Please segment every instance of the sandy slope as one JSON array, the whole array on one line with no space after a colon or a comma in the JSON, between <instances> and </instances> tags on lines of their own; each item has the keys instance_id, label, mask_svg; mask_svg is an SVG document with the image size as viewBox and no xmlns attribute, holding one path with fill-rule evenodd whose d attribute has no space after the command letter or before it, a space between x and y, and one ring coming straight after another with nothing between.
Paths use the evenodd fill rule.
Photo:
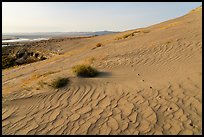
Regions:
<instances>
[{"instance_id":1,"label":"sandy slope","mask_svg":"<svg viewBox=\"0 0 204 137\"><path fill-rule=\"evenodd\" d=\"M202 62L202 8L199 8L182 17L145 28L141 29L133 30L117 34L112 34L80 40L73 40L63 41L64 54L53 57L47 60L26 65L6 70L3 70L3 78L2 83L3 87L2 110L2 128L3 134L201 134L202 130ZM73 75L70 68L77 63L87 63L91 64L101 71L100 75L95 78L78 78ZM46 85L58 76L70 77L70 81L69 85L59 90L55 90ZM135 32L134 36L131 36L124 39L119 38L123 36ZM97 43L103 43L102 47L95 48ZM77 44L71 48L65 46L74 44Z\"/></svg>"}]
</instances>

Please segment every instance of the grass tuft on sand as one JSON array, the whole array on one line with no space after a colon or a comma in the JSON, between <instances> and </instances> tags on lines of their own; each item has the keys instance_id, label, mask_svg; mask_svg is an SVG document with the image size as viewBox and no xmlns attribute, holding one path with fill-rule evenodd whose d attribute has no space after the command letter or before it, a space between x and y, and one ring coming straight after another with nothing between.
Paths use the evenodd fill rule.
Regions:
<instances>
[{"instance_id":1,"label":"grass tuft on sand","mask_svg":"<svg viewBox=\"0 0 204 137\"><path fill-rule=\"evenodd\" d=\"M99 43L95 46L97 47L101 47L102 45L103 44Z\"/></svg>"},{"instance_id":2,"label":"grass tuft on sand","mask_svg":"<svg viewBox=\"0 0 204 137\"><path fill-rule=\"evenodd\" d=\"M52 87L58 89L56 88L60 88L66 86L68 84L69 80L68 78L58 78L52 82L51 85Z\"/></svg>"},{"instance_id":3,"label":"grass tuft on sand","mask_svg":"<svg viewBox=\"0 0 204 137\"><path fill-rule=\"evenodd\" d=\"M73 73L77 75L77 76L84 77L94 77L98 75L98 71L94 68L88 65L77 65L73 67L72 68Z\"/></svg>"}]
</instances>

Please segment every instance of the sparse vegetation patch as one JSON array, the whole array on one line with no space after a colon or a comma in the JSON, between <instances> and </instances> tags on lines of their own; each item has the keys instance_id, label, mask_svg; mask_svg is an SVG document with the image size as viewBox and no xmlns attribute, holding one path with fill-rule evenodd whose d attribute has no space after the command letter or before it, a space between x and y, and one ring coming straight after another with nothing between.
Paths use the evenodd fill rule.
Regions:
<instances>
[{"instance_id":1,"label":"sparse vegetation patch","mask_svg":"<svg viewBox=\"0 0 204 137\"><path fill-rule=\"evenodd\" d=\"M16 59L11 57L6 56L2 56L2 69L3 69L15 66L16 65L16 61L15 63Z\"/></svg>"},{"instance_id":2,"label":"sparse vegetation patch","mask_svg":"<svg viewBox=\"0 0 204 137\"><path fill-rule=\"evenodd\" d=\"M101 47L102 45L103 44L99 43L95 46L97 47Z\"/></svg>"},{"instance_id":3,"label":"sparse vegetation patch","mask_svg":"<svg viewBox=\"0 0 204 137\"><path fill-rule=\"evenodd\" d=\"M72 68L74 74L78 75L76 76L87 77L94 77L98 75L98 71L94 68L88 65L77 65Z\"/></svg>"},{"instance_id":4,"label":"sparse vegetation patch","mask_svg":"<svg viewBox=\"0 0 204 137\"><path fill-rule=\"evenodd\" d=\"M68 78L58 78L52 82L51 85L53 88L60 88L66 86L68 84L69 80Z\"/></svg>"}]
</instances>

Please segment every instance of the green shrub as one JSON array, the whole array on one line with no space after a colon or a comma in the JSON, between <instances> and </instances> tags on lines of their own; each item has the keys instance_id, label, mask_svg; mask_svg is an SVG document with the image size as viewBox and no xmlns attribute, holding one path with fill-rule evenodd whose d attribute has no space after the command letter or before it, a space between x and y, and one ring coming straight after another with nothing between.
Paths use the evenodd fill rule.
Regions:
<instances>
[{"instance_id":1,"label":"green shrub","mask_svg":"<svg viewBox=\"0 0 204 137\"><path fill-rule=\"evenodd\" d=\"M66 86L68 84L69 80L68 78L59 78L55 80L51 83L51 86L54 88L60 88Z\"/></svg>"},{"instance_id":2,"label":"green shrub","mask_svg":"<svg viewBox=\"0 0 204 137\"><path fill-rule=\"evenodd\" d=\"M92 66L84 65L77 65L72 68L73 72L74 73L78 76L85 77L93 77L97 75L98 73L98 71L94 68L90 67Z\"/></svg>"}]
</instances>

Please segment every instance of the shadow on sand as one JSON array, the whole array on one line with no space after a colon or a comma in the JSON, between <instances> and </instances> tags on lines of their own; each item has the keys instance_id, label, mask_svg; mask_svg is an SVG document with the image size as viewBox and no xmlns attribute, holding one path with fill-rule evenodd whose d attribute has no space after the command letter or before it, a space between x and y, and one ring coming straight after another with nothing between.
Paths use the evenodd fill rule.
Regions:
<instances>
[{"instance_id":1,"label":"shadow on sand","mask_svg":"<svg viewBox=\"0 0 204 137\"><path fill-rule=\"evenodd\" d=\"M97 75L93 77L85 76L78 76L76 77L83 78L105 78L111 76L111 73L109 72L98 72L98 74Z\"/></svg>"},{"instance_id":2,"label":"shadow on sand","mask_svg":"<svg viewBox=\"0 0 204 137\"><path fill-rule=\"evenodd\" d=\"M103 78L111 76L111 73L109 72L99 72L97 76L95 77Z\"/></svg>"}]
</instances>

